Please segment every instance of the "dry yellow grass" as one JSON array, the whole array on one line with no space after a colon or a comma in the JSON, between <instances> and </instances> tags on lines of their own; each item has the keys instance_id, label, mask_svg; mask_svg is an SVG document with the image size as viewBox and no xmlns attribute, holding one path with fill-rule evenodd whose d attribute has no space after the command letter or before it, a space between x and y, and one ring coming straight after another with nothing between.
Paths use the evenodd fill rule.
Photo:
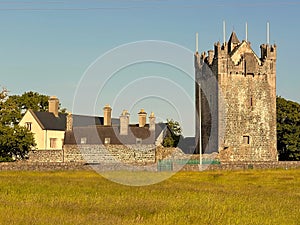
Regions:
<instances>
[{"instance_id":1,"label":"dry yellow grass","mask_svg":"<svg viewBox=\"0 0 300 225\"><path fill-rule=\"evenodd\" d=\"M105 179L93 171L69 172L0 172L0 224L118 224L261 224L299 224L300 218L300 170L265 170L259 171L249 170L229 172L220 171L216 172L180 172L164 182L149 186L139 187L122 186Z\"/></svg>"}]
</instances>

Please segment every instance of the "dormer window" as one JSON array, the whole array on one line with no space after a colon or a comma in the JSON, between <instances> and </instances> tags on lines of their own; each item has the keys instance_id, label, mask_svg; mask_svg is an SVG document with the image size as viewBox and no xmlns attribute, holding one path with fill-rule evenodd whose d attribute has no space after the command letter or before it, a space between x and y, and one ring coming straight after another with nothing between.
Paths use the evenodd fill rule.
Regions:
<instances>
[{"instance_id":1,"label":"dormer window","mask_svg":"<svg viewBox=\"0 0 300 225\"><path fill-rule=\"evenodd\" d=\"M136 138L136 144L138 145L142 144L142 138Z\"/></svg>"},{"instance_id":2,"label":"dormer window","mask_svg":"<svg viewBox=\"0 0 300 225\"><path fill-rule=\"evenodd\" d=\"M104 143L105 144L110 144L110 138L105 138Z\"/></svg>"},{"instance_id":3,"label":"dormer window","mask_svg":"<svg viewBox=\"0 0 300 225\"><path fill-rule=\"evenodd\" d=\"M87 142L87 138L86 137L82 137L80 141L80 144L86 144Z\"/></svg>"}]
</instances>

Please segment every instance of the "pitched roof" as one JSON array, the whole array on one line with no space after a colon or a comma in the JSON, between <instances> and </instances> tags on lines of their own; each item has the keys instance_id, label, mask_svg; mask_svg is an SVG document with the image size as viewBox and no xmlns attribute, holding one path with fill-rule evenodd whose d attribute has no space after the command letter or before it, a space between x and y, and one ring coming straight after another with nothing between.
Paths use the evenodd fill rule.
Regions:
<instances>
[{"instance_id":1,"label":"pitched roof","mask_svg":"<svg viewBox=\"0 0 300 225\"><path fill-rule=\"evenodd\" d=\"M239 39L237 37L236 33L233 31L231 35L228 43L232 43L236 44L240 43Z\"/></svg>"},{"instance_id":2,"label":"pitched roof","mask_svg":"<svg viewBox=\"0 0 300 225\"><path fill-rule=\"evenodd\" d=\"M41 126L43 130L55 130L64 131L66 127L66 114L59 113L58 117L55 117L55 115L53 113L47 112L31 111L33 115L37 120Z\"/></svg>"},{"instance_id":3,"label":"pitched roof","mask_svg":"<svg viewBox=\"0 0 300 225\"><path fill-rule=\"evenodd\" d=\"M230 56L234 63L237 64L240 60L243 54L245 56L247 54L252 54L255 58L259 66L260 64L261 66L261 60L259 58L248 43L245 41L244 41L236 47L232 52L231 50Z\"/></svg>"},{"instance_id":4,"label":"pitched roof","mask_svg":"<svg viewBox=\"0 0 300 225\"><path fill-rule=\"evenodd\" d=\"M59 113L58 117L57 117L52 113L48 112L32 111L30 110L33 115L36 119L42 128L42 129L47 130L56 130L65 131L66 127L66 119L67 115L65 114ZM76 115L72 115L73 117L73 127L93 126L97 125L95 126L103 125L103 121L104 121L103 117L92 116ZM119 119L112 118L112 124L115 125L119 125Z\"/></svg>"},{"instance_id":5,"label":"pitched roof","mask_svg":"<svg viewBox=\"0 0 300 225\"><path fill-rule=\"evenodd\" d=\"M156 124L155 128L155 132L151 132L149 129L149 124L144 127L140 127L137 125L129 125L128 135L120 135L120 130L119 126L101 126L79 127L73 127L73 131L67 131L65 135L64 144L74 145L77 144L81 144L81 138L86 138L86 144L105 144L105 138L110 138L110 144L136 144L137 138L139 138L142 140L142 144L155 144L156 139L167 126L166 124L159 123L161 124Z\"/></svg>"},{"instance_id":6,"label":"pitched roof","mask_svg":"<svg viewBox=\"0 0 300 225\"><path fill-rule=\"evenodd\" d=\"M104 123L104 117L91 116L79 115L72 115L73 119L73 127L78 127L91 126L95 126L103 125ZM112 125L118 125L120 124L120 120L116 118L113 118L111 119Z\"/></svg>"}]
</instances>

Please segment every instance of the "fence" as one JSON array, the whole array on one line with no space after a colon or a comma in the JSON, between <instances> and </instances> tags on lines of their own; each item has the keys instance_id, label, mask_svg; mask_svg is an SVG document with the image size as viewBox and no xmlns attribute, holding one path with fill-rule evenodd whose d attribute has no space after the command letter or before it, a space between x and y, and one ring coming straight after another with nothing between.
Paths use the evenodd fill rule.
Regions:
<instances>
[{"instance_id":1,"label":"fence","mask_svg":"<svg viewBox=\"0 0 300 225\"><path fill-rule=\"evenodd\" d=\"M160 171L173 171L175 165L183 166L186 165L200 165L200 159L165 159L163 160L159 160L157 163L157 170ZM221 164L219 160L215 159L202 159L202 165L219 165Z\"/></svg>"}]
</instances>

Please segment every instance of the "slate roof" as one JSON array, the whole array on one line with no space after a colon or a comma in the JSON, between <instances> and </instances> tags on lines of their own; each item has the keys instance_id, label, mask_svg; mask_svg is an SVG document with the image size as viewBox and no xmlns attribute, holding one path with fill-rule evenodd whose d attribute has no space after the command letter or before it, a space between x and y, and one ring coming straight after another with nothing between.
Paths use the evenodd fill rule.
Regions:
<instances>
[{"instance_id":1,"label":"slate roof","mask_svg":"<svg viewBox=\"0 0 300 225\"><path fill-rule=\"evenodd\" d=\"M38 122L42 128L42 129L47 130L52 130L65 131L66 129L66 119L67 115L65 114L59 113L59 117L55 117L53 113L47 112L31 111L31 112ZM102 117L92 116L76 115L72 115L73 119L73 127L95 126L103 125L104 118ZM112 124L114 125L118 125L120 124L119 119L112 118Z\"/></svg>"},{"instance_id":2,"label":"slate roof","mask_svg":"<svg viewBox=\"0 0 300 225\"><path fill-rule=\"evenodd\" d=\"M79 115L72 115L73 119L73 127L78 127L93 126L97 125L95 126L103 125L104 123L104 117L91 116ZM111 119L112 125L119 125L120 123L119 119L113 118Z\"/></svg>"},{"instance_id":3,"label":"slate roof","mask_svg":"<svg viewBox=\"0 0 300 225\"><path fill-rule=\"evenodd\" d=\"M81 144L81 138L86 138L87 142L85 144L105 144L105 138L110 138L110 144L136 144L137 138L139 138L142 140L142 144L155 144L155 142L158 137L163 131L167 126L166 124L160 123L155 126L155 132L150 132L148 123L145 127L140 127L137 125L129 125L128 135L120 135L120 130L119 126L105 126L77 127L73 127L73 131L67 131L65 134L64 144L71 145L77 144Z\"/></svg>"},{"instance_id":4,"label":"slate roof","mask_svg":"<svg viewBox=\"0 0 300 225\"><path fill-rule=\"evenodd\" d=\"M196 138L194 137L187 137L180 139L180 140L178 144L178 147L185 153L189 154L193 154L195 152L196 146Z\"/></svg>"},{"instance_id":5,"label":"slate roof","mask_svg":"<svg viewBox=\"0 0 300 225\"><path fill-rule=\"evenodd\" d=\"M32 111L33 116L37 119L38 123L41 125L42 129L47 130L52 130L65 131L66 125L66 114L59 113L59 115L57 118L53 113L47 112L40 112L36 111L34 112Z\"/></svg>"}]
</instances>

